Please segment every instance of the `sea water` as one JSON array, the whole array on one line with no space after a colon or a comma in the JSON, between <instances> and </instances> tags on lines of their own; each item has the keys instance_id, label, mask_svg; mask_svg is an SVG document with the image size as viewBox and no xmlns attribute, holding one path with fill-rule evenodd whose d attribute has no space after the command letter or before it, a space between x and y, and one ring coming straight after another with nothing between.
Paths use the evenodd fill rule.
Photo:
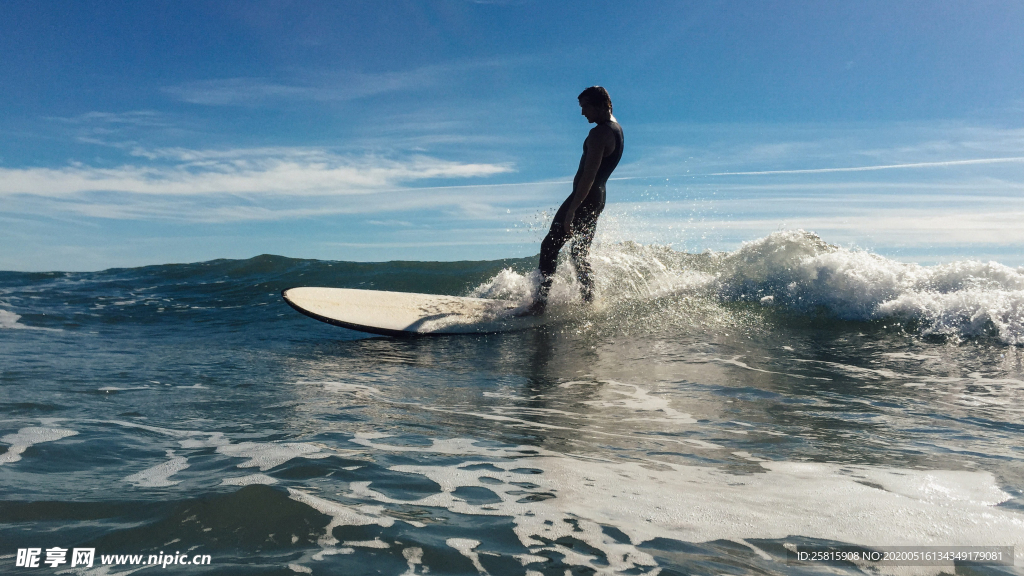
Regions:
<instances>
[{"instance_id":1,"label":"sea water","mask_svg":"<svg viewBox=\"0 0 1024 576\"><path fill-rule=\"evenodd\" d=\"M690 254L665 247L605 242L592 255L600 296L593 306L580 305L570 265L561 266L553 292L548 326L515 333L399 339L373 336L319 323L288 308L280 290L305 285L483 296L525 302L536 284L535 261L359 263L303 260L272 256L81 273L0 272L0 573L129 574L141 568L191 574L632 574L1021 573L1024 565L1024 366L1024 270L989 262L963 261L924 267L838 247L804 232L778 232L729 253ZM889 566L861 560L796 563L793 550L846 546L1014 546L1016 566ZM92 566L71 563L75 549L95 551ZM32 549L39 568L25 567Z\"/></svg>"}]
</instances>

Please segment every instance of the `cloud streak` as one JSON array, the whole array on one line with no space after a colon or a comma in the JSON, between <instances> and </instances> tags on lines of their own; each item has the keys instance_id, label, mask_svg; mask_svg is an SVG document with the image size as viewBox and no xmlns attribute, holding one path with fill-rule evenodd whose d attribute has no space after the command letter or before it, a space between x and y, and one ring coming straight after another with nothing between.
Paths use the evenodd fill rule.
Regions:
<instances>
[{"instance_id":1,"label":"cloud streak","mask_svg":"<svg viewBox=\"0 0 1024 576\"><path fill-rule=\"evenodd\" d=\"M435 81L426 71L412 71L407 73L365 74L352 74L344 81L338 81L325 84L287 84L263 78L229 78L193 82L162 88L164 92L178 99L189 103L212 106L228 106L235 105L250 106L276 100L299 100L324 102L353 100L390 92L410 89L414 86L434 85Z\"/></svg>"},{"instance_id":2,"label":"cloud streak","mask_svg":"<svg viewBox=\"0 0 1024 576\"><path fill-rule=\"evenodd\" d=\"M147 127L170 127L165 114L149 110L136 110L124 112L111 112L93 111L70 117L46 117L47 120L52 120L67 124L96 126L107 125L113 125Z\"/></svg>"},{"instance_id":3,"label":"cloud streak","mask_svg":"<svg viewBox=\"0 0 1024 576\"><path fill-rule=\"evenodd\" d=\"M454 80L457 75L489 68L502 68L528 62L528 57L498 59L479 59L430 65L406 70L379 72L340 71L309 74L291 81L259 77L245 77L223 78L189 82L162 88L163 92L176 99L195 104L211 106L253 106L279 101L343 102L389 93L435 87Z\"/></svg>"},{"instance_id":4,"label":"cloud streak","mask_svg":"<svg viewBox=\"0 0 1024 576\"><path fill-rule=\"evenodd\" d=\"M326 216L363 214L372 215L405 212L416 218L435 218L492 222L509 220L510 205L519 211L549 204L558 196L543 183L531 184L528 194L520 192L511 202L508 195L496 192L496 186L478 186L472 185L424 188L393 188L364 194L274 197L252 197L241 195L192 196L131 195L116 193L77 195L71 198L15 197L5 200L3 209L10 214L36 214L51 219L60 214L75 214L95 218L142 221L167 221L209 223L255 222L283 221Z\"/></svg>"},{"instance_id":5,"label":"cloud streak","mask_svg":"<svg viewBox=\"0 0 1024 576\"><path fill-rule=\"evenodd\" d=\"M1024 157L1005 157L1003 158L988 158L978 159L896 164L839 168L802 169L790 170L755 171L735 172L721 172L706 174L707 176L771 175L792 174L811 174L872 171L895 169L942 167L1007 163L1019 163L1024 162Z\"/></svg>"}]
</instances>

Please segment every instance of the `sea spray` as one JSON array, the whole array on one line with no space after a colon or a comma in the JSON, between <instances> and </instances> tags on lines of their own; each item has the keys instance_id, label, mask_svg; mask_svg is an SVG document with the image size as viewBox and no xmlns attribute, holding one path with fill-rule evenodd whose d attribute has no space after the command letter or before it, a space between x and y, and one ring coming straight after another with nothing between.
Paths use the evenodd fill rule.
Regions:
<instances>
[{"instance_id":1,"label":"sea spray","mask_svg":"<svg viewBox=\"0 0 1024 576\"><path fill-rule=\"evenodd\" d=\"M725 300L751 300L783 306L793 311L808 312L822 310L839 319L864 321L890 318L917 322L921 334L961 337L993 336L1011 345L1024 342L1024 270L1011 268L994 262L963 261L933 266L898 262L865 251L842 248L827 244L815 235L801 231L775 233L747 245L724 257L716 280L720 296Z\"/></svg>"},{"instance_id":2,"label":"sea spray","mask_svg":"<svg viewBox=\"0 0 1024 576\"><path fill-rule=\"evenodd\" d=\"M833 246L812 233L800 230L778 232L745 244L734 252L688 254L660 246L645 246L630 242L597 245L591 256L600 298L613 310L665 310L662 300L715 298L719 303L754 302L800 315L819 314L846 321L891 320L916 326L919 334L958 338L993 337L1007 344L1024 344L1024 271L993 262L963 261L931 266L895 261L867 251ZM523 301L531 297L539 280L538 275L507 268L474 289L470 295ZM578 288L567 259L557 273L551 301L562 306L578 303ZM647 320L658 324L656 316Z\"/></svg>"}]
</instances>

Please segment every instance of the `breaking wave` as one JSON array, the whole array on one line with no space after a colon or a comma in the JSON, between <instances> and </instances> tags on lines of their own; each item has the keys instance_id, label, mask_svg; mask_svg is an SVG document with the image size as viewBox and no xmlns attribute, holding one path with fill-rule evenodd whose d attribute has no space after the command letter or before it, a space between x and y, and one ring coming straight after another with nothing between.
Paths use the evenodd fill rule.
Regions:
<instances>
[{"instance_id":1,"label":"breaking wave","mask_svg":"<svg viewBox=\"0 0 1024 576\"><path fill-rule=\"evenodd\" d=\"M751 302L790 314L821 315L845 321L892 320L924 336L942 336L955 338L993 337L1007 344L1024 344L1024 269L1009 267L998 263L967 260L932 266L898 262L866 251L848 249L829 244L813 234L802 231L784 231L747 243L734 252L688 254L660 246L644 246L630 242L596 246L592 258L600 294L611 308L636 307L642 302L696 296L723 302ZM472 295L524 299L530 296L538 280L535 273L525 275L509 267L474 289ZM569 266L561 266L551 298L564 304L574 301L577 292Z\"/></svg>"}]
</instances>

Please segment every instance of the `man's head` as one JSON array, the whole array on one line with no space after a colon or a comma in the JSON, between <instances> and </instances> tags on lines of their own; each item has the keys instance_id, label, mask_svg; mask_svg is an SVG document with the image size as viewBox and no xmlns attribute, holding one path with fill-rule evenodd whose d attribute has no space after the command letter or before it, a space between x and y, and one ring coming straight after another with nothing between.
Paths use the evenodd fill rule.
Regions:
<instances>
[{"instance_id":1,"label":"man's head","mask_svg":"<svg viewBox=\"0 0 1024 576\"><path fill-rule=\"evenodd\" d=\"M594 123L610 118L612 113L612 103L609 95L606 89L600 86L592 86L587 88L579 94L578 99L580 105L582 109L582 114L587 117L588 121Z\"/></svg>"}]
</instances>

